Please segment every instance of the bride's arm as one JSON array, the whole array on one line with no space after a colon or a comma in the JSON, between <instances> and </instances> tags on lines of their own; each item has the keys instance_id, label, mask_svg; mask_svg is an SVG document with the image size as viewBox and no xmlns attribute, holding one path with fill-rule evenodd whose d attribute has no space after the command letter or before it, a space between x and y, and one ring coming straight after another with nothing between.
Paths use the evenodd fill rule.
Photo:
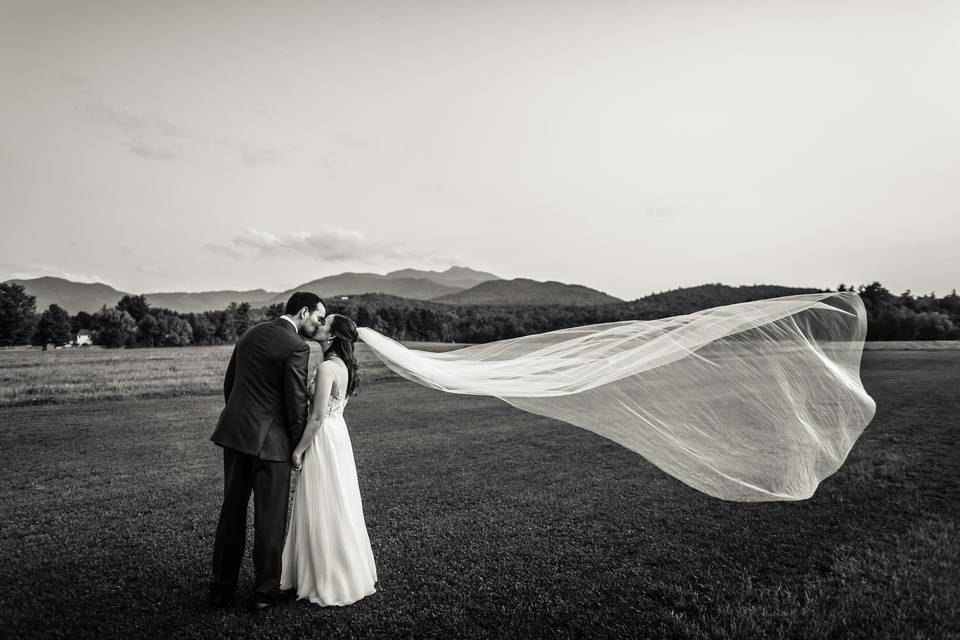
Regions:
<instances>
[{"instance_id":1,"label":"bride's arm","mask_svg":"<svg viewBox=\"0 0 960 640\"><path fill-rule=\"evenodd\" d=\"M318 368L311 414L309 418L301 438L293 453L293 461L294 467L299 467L299 460L307 449L319 430L327 410L335 377L332 363L323 362Z\"/></svg>"}]
</instances>

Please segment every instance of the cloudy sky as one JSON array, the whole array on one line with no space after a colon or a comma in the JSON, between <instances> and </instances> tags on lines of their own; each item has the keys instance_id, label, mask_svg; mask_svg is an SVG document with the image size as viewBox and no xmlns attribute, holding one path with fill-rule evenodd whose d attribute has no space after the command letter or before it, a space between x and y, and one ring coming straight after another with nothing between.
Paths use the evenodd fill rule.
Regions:
<instances>
[{"instance_id":1,"label":"cloudy sky","mask_svg":"<svg viewBox=\"0 0 960 640\"><path fill-rule=\"evenodd\" d=\"M624 298L707 282L824 286L880 280L894 290L947 292L960 284L960 73L960 3L923 1L472 0L214 2L210 1L0 0L0 279L47 274L107 282L128 292L262 287L279 290L331 273L466 265L507 276L582 283Z\"/></svg>"}]
</instances>

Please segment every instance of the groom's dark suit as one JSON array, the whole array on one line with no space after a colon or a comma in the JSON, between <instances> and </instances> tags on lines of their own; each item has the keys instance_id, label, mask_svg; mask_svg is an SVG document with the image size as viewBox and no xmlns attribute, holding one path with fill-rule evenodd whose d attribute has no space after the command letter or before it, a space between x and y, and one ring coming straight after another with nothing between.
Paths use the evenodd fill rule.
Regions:
<instances>
[{"instance_id":1,"label":"groom's dark suit","mask_svg":"<svg viewBox=\"0 0 960 640\"><path fill-rule=\"evenodd\" d=\"M291 322L284 318L253 326L242 335L233 352L224 380L225 406L211 440L224 448L224 499L215 539L212 589L230 594L236 587L245 544L247 508L251 491L254 495L255 521L254 561L257 598L274 600L279 590L282 549L287 516L291 454L303 433L307 418L307 371L310 350Z\"/></svg>"}]
</instances>

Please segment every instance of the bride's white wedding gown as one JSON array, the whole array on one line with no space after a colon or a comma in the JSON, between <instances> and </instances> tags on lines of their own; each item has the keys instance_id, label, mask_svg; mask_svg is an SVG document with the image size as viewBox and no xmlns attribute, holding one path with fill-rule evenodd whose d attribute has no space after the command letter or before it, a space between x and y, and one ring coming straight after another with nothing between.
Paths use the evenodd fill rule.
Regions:
<instances>
[{"instance_id":1,"label":"bride's white wedding gown","mask_svg":"<svg viewBox=\"0 0 960 640\"><path fill-rule=\"evenodd\" d=\"M375 592L376 568L364 518L353 451L343 413L347 400L345 393L341 391L331 396L326 417L311 445L304 455L301 470L298 475L289 529L282 555L281 589L295 588L298 597L320 605L347 605Z\"/></svg>"}]
</instances>

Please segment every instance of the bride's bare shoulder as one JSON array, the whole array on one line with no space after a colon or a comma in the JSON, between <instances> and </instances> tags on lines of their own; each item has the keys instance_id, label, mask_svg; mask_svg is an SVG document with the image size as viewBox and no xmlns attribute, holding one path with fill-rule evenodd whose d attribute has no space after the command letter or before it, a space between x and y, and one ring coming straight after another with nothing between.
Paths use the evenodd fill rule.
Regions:
<instances>
[{"instance_id":1,"label":"bride's bare shoulder","mask_svg":"<svg viewBox=\"0 0 960 640\"><path fill-rule=\"evenodd\" d=\"M329 386L336 378L336 369L330 365L329 361L323 361L316 366L311 379Z\"/></svg>"},{"instance_id":2,"label":"bride's bare shoulder","mask_svg":"<svg viewBox=\"0 0 960 640\"><path fill-rule=\"evenodd\" d=\"M318 367L318 376L328 381L339 385L348 375L346 364L339 358L334 357L323 361Z\"/></svg>"}]
</instances>

